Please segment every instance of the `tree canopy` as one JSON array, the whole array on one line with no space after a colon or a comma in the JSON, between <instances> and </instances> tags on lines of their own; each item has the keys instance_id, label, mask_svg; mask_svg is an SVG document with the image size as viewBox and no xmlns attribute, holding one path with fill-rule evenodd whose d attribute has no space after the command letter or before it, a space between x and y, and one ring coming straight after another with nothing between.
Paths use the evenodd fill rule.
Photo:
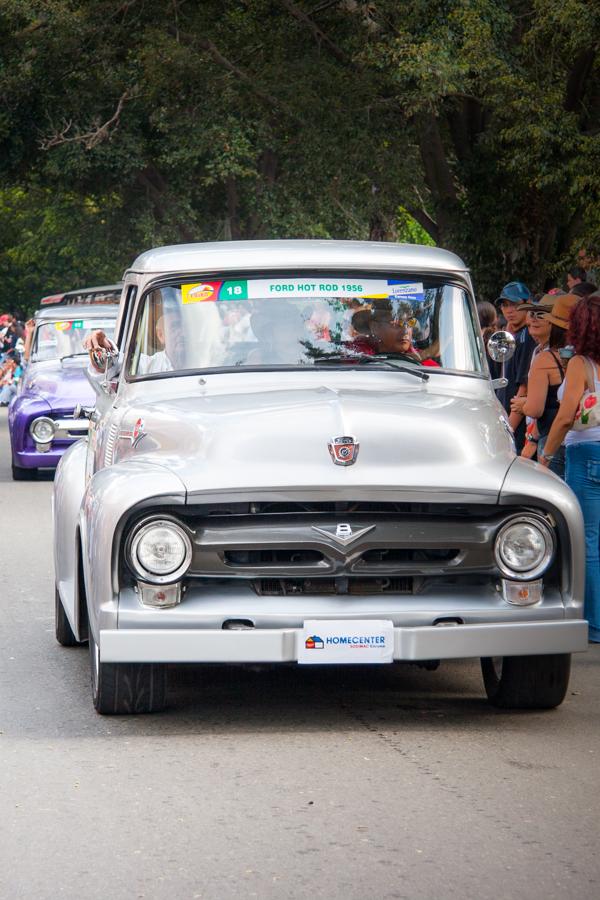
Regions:
<instances>
[{"instance_id":1,"label":"tree canopy","mask_svg":"<svg viewBox=\"0 0 600 900\"><path fill-rule=\"evenodd\" d=\"M600 244L600 80L599 75L600 5L579 0L204 0L5 0L0 5L0 306L33 306L42 293L116 279L136 254L152 245L193 240L270 237L317 237L428 240L458 252L472 269L481 295L495 298L500 284L518 277L537 289L574 259L576 248Z\"/></svg>"}]
</instances>

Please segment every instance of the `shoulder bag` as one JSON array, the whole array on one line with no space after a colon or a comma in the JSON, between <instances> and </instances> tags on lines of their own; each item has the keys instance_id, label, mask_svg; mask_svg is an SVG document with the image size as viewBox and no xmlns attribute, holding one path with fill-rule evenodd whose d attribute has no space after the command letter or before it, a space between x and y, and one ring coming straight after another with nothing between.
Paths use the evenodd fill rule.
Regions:
<instances>
[{"instance_id":1,"label":"shoulder bag","mask_svg":"<svg viewBox=\"0 0 600 900\"><path fill-rule=\"evenodd\" d=\"M586 386L578 407L572 427L573 430L578 431L586 430L587 428L600 426L600 398L596 392L595 387L595 366L589 358L583 356L586 372Z\"/></svg>"}]
</instances>

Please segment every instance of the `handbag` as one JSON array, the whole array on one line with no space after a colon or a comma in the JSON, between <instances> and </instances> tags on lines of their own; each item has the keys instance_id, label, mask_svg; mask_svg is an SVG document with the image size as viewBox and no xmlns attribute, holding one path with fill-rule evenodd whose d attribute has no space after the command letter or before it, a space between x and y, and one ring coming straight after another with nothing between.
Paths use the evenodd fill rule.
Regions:
<instances>
[{"instance_id":1,"label":"handbag","mask_svg":"<svg viewBox=\"0 0 600 900\"><path fill-rule=\"evenodd\" d=\"M600 426L600 398L595 389L595 368L589 358L584 357L587 385L579 404L572 427L576 431L581 431L591 427L595 427Z\"/></svg>"}]
</instances>

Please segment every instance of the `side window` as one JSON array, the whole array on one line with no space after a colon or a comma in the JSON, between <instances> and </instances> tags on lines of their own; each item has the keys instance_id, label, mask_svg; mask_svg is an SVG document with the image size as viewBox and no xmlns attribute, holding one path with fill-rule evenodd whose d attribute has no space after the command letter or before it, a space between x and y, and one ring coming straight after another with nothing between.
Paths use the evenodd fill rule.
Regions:
<instances>
[{"instance_id":1,"label":"side window","mask_svg":"<svg viewBox=\"0 0 600 900\"><path fill-rule=\"evenodd\" d=\"M146 296L142 307L138 314L131 338L127 366L128 375L137 375L150 374L172 370L171 356L177 360L177 349L174 345L174 331L181 337L181 328L178 328L179 318L178 311L180 292L171 287L152 290Z\"/></svg>"},{"instance_id":2,"label":"side window","mask_svg":"<svg viewBox=\"0 0 600 900\"><path fill-rule=\"evenodd\" d=\"M120 309L115 330L115 343L122 349L125 344L133 313L137 291L137 285L130 285L126 290L125 298L121 300L121 309Z\"/></svg>"}]
</instances>

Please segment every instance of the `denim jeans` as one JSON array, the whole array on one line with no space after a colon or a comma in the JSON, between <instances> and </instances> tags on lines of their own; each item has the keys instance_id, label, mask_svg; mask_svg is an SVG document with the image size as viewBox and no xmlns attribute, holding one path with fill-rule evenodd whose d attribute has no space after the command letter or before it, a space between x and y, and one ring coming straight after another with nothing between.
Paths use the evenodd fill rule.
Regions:
<instances>
[{"instance_id":1,"label":"denim jeans","mask_svg":"<svg viewBox=\"0 0 600 900\"><path fill-rule=\"evenodd\" d=\"M584 615L590 626L589 637L591 641L600 642L600 442L587 442L568 446L566 453L566 481L578 498L583 513L585 528L586 558Z\"/></svg>"},{"instance_id":2,"label":"denim jeans","mask_svg":"<svg viewBox=\"0 0 600 900\"><path fill-rule=\"evenodd\" d=\"M5 385L0 388L0 405L8 406L12 398L16 393L16 386L12 384L8 385Z\"/></svg>"}]
</instances>

